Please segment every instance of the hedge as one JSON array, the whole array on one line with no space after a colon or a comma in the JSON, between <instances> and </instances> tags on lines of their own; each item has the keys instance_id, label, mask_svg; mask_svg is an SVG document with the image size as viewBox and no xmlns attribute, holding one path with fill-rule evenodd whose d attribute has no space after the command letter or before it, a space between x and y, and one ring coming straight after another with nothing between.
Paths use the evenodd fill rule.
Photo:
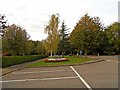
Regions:
<instances>
[{"instance_id":1,"label":"hedge","mask_svg":"<svg viewBox=\"0 0 120 90\"><path fill-rule=\"evenodd\" d=\"M34 61L40 59L45 58L48 56L46 55L33 55L31 56L3 56L2 59L2 67L6 67L14 65L21 64L27 62Z\"/></svg>"}]
</instances>

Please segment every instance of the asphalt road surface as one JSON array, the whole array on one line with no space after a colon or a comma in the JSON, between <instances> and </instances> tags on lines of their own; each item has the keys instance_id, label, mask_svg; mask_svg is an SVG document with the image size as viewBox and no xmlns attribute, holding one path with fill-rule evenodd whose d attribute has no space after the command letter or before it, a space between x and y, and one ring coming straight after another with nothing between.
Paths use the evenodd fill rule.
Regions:
<instances>
[{"instance_id":1,"label":"asphalt road surface","mask_svg":"<svg viewBox=\"0 0 120 90\"><path fill-rule=\"evenodd\" d=\"M82 65L70 66L51 67L47 67L31 68L27 68L17 71L13 72L2 77L2 88L86 88L86 90L94 90L94 88L118 88L118 60L106 59L105 61L94 63Z\"/></svg>"},{"instance_id":2,"label":"asphalt road surface","mask_svg":"<svg viewBox=\"0 0 120 90\"><path fill-rule=\"evenodd\" d=\"M100 56L100 58L108 60L118 60L116 61L120 60L120 55L115 55L111 56Z\"/></svg>"}]
</instances>

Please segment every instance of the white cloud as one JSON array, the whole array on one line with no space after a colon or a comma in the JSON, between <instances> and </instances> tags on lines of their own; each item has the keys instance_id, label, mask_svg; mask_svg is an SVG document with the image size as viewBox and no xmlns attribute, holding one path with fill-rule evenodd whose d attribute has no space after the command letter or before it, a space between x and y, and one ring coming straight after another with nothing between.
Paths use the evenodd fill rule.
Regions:
<instances>
[{"instance_id":1,"label":"white cloud","mask_svg":"<svg viewBox=\"0 0 120 90\"><path fill-rule=\"evenodd\" d=\"M14 23L20 25L25 28L30 35L33 40L40 40L45 39L46 35L44 35L44 24L45 26L48 22L50 18L50 14L51 15L54 13L59 13L61 21L64 20L65 20L66 23L69 29L70 28L72 32L72 30L76 23L80 18L82 16L86 13L89 13L89 15L94 16L99 16L105 25L108 25L115 21L117 21L118 17L118 9L117 11L118 5L118 1L120 0L1 0L0 7L0 13L5 14L10 24Z\"/></svg>"}]
</instances>

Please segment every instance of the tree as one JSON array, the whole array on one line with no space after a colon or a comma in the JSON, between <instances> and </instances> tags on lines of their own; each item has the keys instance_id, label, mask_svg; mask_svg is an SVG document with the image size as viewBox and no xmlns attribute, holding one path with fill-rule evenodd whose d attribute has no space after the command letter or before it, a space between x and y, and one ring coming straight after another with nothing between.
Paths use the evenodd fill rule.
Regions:
<instances>
[{"instance_id":1,"label":"tree","mask_svg":"<svg viewBox=\"0 0 120 90\"><path fill-rule=\"evenodd\" d=\"M27 41L27 50L26 51L28 52L25 52L29 55L33 54L35 46L34 45L33 41L32 40L28 40L30 41Z\"/></svg>"},{"instance_id":2,"label":"tree","mask_svg":"<svg viewBox=\"0 0 120 90\"><path fill-rule=\"evenodd\" d=\"M58 52L62 54L62 58L64 55L65 54L68 52L69 52L70 48L69 42L68 39L69 41L68 35L68 31L66 30L68 30L66 25L65 24L63 20L62 25L60 31L60 42L58 48Z\"/></svg>"},{"instance_id":3,"label":"tree","mask_svg":"<svg viewBox=\"0 0 120 90\"><path fill-rule=\"evenodd\" d=\"M45 52L45 48L43 44L43 41L39 41L36 46L35 49L36 53L40 54L44 54Z\"/></svg>"},{"instance_id":4,"label":"tree","mask_svg":"<svg viewBox=\"0 0 120 90\"><path fill-rule=\"evenodd\" d=\"M119 49L120 43L120 34L119 36L120 32L120 23L116 22L114 22L114 23L108 26L105 30L108 40L109 47L110 49L109 50L109 54L116 54L114 53L119 54L120 52L120 47Z\"/></svg>"},{"instance_id":5,"label":"tree","mask_svg":"<svg viewBox=\"0 0 120 90\"><path fill-rule=\"evenodd\" d=\"M98 39L99 35L99 32L102 31L102 24L100 23L100 19L97 17L93 18L89 16L87 15L89 14L85 14L79 21L74 28L70 36L70 40L71 42L77 50L78 51L83 50L85 53L86 58L87 58L87 54L91 49L92 51L93 47L97 47L98 44L99 46L99 37Z\"/></svg>"},{"instance_id":6,"label":"tree","mask_svg":"<svg viewBox=\"0 0 120 90\"><path fill-rule=\"evenodd\" d=\"M105 28L101 21L100 22L100 18L98 17L94 17L93 20L93 25L94 29L92 33L93 33L94 40L95 40L93 43L92 48L91 46L91 50L93 54L101 53L101 49L100 45L105 42L102 41L105 39L104 36L104 28Z\"/></svg>"},{"instance_id":7,"label":"tree","mask_svg":"<svg viewBox=\"0 0 120 90\"><path fill-rule=\"evenodd\" d=\"M5 19L5 15L1 15L0 13L0 36L3 36L4 34L4 29L8 26L6 25L7 21Z\"/></svg>"},{"instance_id":8,"label":"tree","mask_svg":"<svg viewBox=\"0 0 120 90\"><path fill-rule=\"evenodd\" d=\"M15 25L16 24L14 24L10 26L5 29L5 32L3 38L3 46L2 44L3 48L6 48L4 50L7 52L11 52L13 56L14 55L24 55L26 51L27 42L29 38L28 34L27 33L24 29L20 27Z\"/></svg>"},{"instance_id":9,"label":"tree","mask_svg":"<svg viewBox=\"0 0 120 90\"><path fill-rule=\"evenodd\" d=\"M59 23L59 16L58 15L54 15L54 13L51 17L51 18L48 24L45 29L45 33L49 34L48 35L48 36L45 42L46 48L47 51L51 53L51 57L52 57L52 53L56 53L58 47L59 39L58 25Z\"/></svg>"}]
</instances>

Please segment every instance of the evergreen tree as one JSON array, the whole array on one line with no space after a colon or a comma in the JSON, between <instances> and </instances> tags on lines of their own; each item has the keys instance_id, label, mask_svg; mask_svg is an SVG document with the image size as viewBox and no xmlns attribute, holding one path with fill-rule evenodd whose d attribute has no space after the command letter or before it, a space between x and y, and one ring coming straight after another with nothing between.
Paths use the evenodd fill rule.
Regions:
<instances>
[{"instance_id":1,"label":"evergreen tree","mask_svg":"<svg viewBox=\"0 0 120 90\"><path fill-rule=\"evenodd\" d=\"M60 31L60 41L59 45L58 50L59 53L62 54L63 57L67 48L68 39L68 35L67 30L68 30L63 20L62 25Z\"/></svg>"},{"instance_id":2,"label":"evergreen tree","mask_svg":"<svg viewBox=\"0 0 120 90\"><path fill-rule=\"evenodd\" d=\"M64 21L63 20L62 25L60 31L60 42L58 48L58 53L62 54L62 57L64 57L64 54L70 54L68 53L72 52L72 48L69 42L69 36L68 32L69 28L68 30L67 25L66 26Z\"/></svg>"}]
</instances>

